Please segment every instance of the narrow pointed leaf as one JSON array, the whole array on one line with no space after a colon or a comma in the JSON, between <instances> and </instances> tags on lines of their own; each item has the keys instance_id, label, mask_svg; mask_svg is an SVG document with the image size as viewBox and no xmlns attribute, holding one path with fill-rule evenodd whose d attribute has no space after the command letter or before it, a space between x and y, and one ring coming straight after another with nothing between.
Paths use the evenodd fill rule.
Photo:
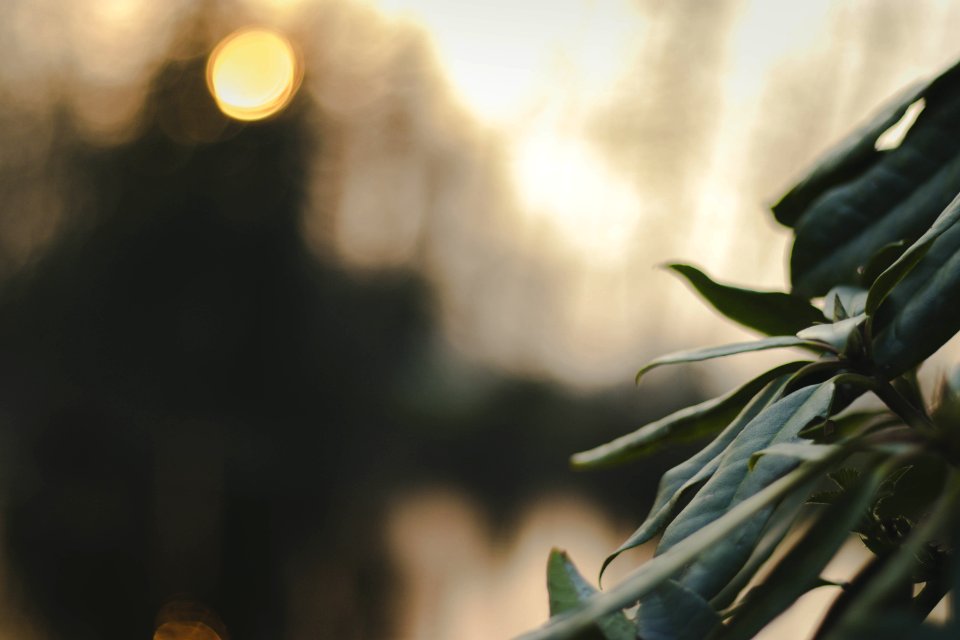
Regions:
<instances>
[{"instance_id":1,"label":"narrow pointed leaf","mask_svg":"<svg viewBox=\"0 0 960 640\"><path fill-rule=\"evenodd\" d=\"M638 430L590 450L575 454L570 461L575 468L582 469L619 464L654 452L667 445L688 443L718 432L731 422L748 402L765 386L774 379L798 370L810 361L796 361L776 367L721 396L680 410L642 427Z\"/></svg>"},{"instance_id":2,"label":"narrow pointed leaf","mask_svg":"<svg viewBox=\"0 0 960 640\"><path fill-rule=\"evenodd\" d=\"M719 611L731 606L755 576L757 572L769 559L785 538L795 522L800 516L801 507L805 502L805 493L796 492L782 500L774 510L761 538L754 548L749 558L721 591L710 600L710 605Z\"/></svg>"},{"instance_id":3,"label":"narrow pointed leaf","mask_svg":"<svg viewBox=\"0 0 960 640\"><path fill-rule=\"evenodd\" d=\"M845 494L842 490L831 490L829 491L823 491L814 493L807 499L807 503L812 504L817 504L828 505L833 504Z\"/></svg>"},{"instance_id":4,"label":"narrow pointed leaf","mask_svg":"<svg viewBox=\"0 0 960 640\"><path fill-rule=\"evenodd\" d=\"M829 640L844 640L850 637L863 637L856 634L863 621L874 618L883 611L882 606L885 599L891 591L899 588L903 585L912 583L912 574L917 564L917 557L927 542L934 539L945 527L956 525L960 512L955 506L960 497L960 477L954 472L945 490L924 521L914 528L897 553L890 557L875 576L849 605L832 629L824 636Z\"/></svg>"},{"instance_id":5,"label":"narrow pointed leaf","mask_svg":"<svg viewBox=\"0 0 960 640\"><path fill-rule=\"evenodd\" d=\"M795 334L802 329L816 323L825 321L823 313L803 298L792 294L780 292L759 291L717 283L700 270L690 265L682 264L668 264L668 268L684 277L700 294L709 303L719 312L738 323L767 335L778 336Z\"/></svg>"},{"instance_id":6,"label":"narrow pointed leaf","mask_svg":"<svg viewBox=\"0 0 960 640\"><path fill-rule=\"evenodd\" d=\"M758 451L751 456L748 465L751 472L762 457L767 456L780 456L805 461L821 460L835 454L840 447L838 445L816 444L808 442L800 441L796 442L782 442Z\"/></svg>"},{"instance_id":7,"label":"narrow pointed leaf","mask_svg":"<svg viewBox=\"0 0 960 640\"><path fill-rule=\"evenodd\" d=\"M960 77L956 67L948 72L949 80L940 83L938 90L924 96L926 106L900 146L890 151L878 153L869 164L818 194L798 216L795 226L796 239L791 255L791 279L794 293L806 297L822 295L836 284L861 284L860 269L883 247L893 242L918 239L960 190Z\"/></svg>"},{"instance_id":8,"label":"narrow pointed leaf","mask_svg":"<svg viewBox=\"0 0 960 640\"><path fill-rule=\"evenodd\" d=\"M846 352L852 334L867 319L862 314L832 323L812 326L800 331L797 335L802 339L826 343L839 353Z\"/></svg>"},{"instance_id":9,"label":"narrow pointed leaf","mask_svg":"<svg viewBox=\"0 0 960 640\"><path fill-rule=\"evenodd\" d=\"M829 290L824 299L824 315L836 321L859 315L864 312L868 290L861 287L846 285L839 285ZM843 317L838 317L836 306L839 301Z\"/></svg>"},{"instance_id":10,"label":"narrow pointed leaf","mask_svg":"<svg viewBox=\"0 0 960 640\"><path fill-rule=\"evenodd\" d=\"M776 203L772 208L776 220L786 226L794 226L813 201L829 189L854 177L878 159L882 154L875 149L875 142L878 137L901 119L911 104L921 98L926 85L919 83L898 93L863 125L851 133L819 160L812 171Z\"/></svg>"},{"instance_id":11,"label":"narrow pointed leaf","mask_svg":"<svg viewBox=\"0 0 960 640\"><path fill-rule=\"evenodd\" d=\"M749 352L779 348L794 347L811 347L822 350L830 350L829 345L814 341L801 339L795 336L776 336L748 342L737 343L720 346L677 352L663 356L652 361L640 369L635 379L638 383L642 376L649 371L660 366L701 361Z\"/></svg>"},{"instance_id":12,"label":"narrow pointed leaf","mask_svg":"<svg viewBox=\"0 0 960 640\"><path fill-rule=\"evenodd\" d=\"M805 296L823 295L836 285L859 285L862 281L861 268L883 247L900 240L913 241L920 237L960 190L960 149L950 149L953 159L943 166L938 159L922 160L918 165L916 157L934 153L928 147L940 144L928 139L924 145L917 141L910 145L911 155L900 160L896 166L879 165L861 181L839 188L817 204L797 227L796 238L791 254L791 279L794 294ZM927 179L909 175L917 168L931 165L940 169ZM938 141L959 132L931 131L927 137ZM960 112L951 117L960 121Z\"/></svg>"},{"instance_id":13,"label":"narrow pointed leaf","mask_svg":"<svg viewBox=\"0 0 960 640\"><path fill-rule=\"evenodd\" d=\"M583 577L564 551L553 549L548 559L547 580L551 617L573 610L597 592ZM596 625L606 640L635 640L637 628L620 612L614 612L598 618Z\"/></svg>"},{"instance_id":14,"label":"narrow pointed leaf","mask_svg":"<svg viewBox=\"0 0 960 640\"><path fill-rule=\"evenodd\" d=\"M887 378L892 379L914 368L938 349L960 330L960 313L957 313L956 301L960 296L960 225L954 224L935 240L919 263L897 284L877 311L873 323L873 359Z\"/></svg>"},{"instance_id":15,"label":"narrow pointed leaf","mask_svg":"<svg viewBox=\"0 0 960 640\"><path fill-rule=\"evenodd\" d=\"M656 498L647 518L635 532L609 556L605 560L601 569L601 576L608 565L622 552L648 542L665 528L677 512L680 504L710 478L719 466L722 454L728 446L751 420L778 398L787 382L787 376L783 376L778 380L772 382L742 410L740 414L706 447L686 461L666 472L660 481Z\"/></svg>"},{"instance_id":16,"label":"narrow pointed leaf","mask_svg":"<svg viewBox=\"0 0 960 640\"><path fill-rule=\"evenodd\" d=\"M555 618L542 627L521 636L521 640L561 640L573 638L576 634L589 627L595 619L631 605L674 576L709 548L728 538L756 514L781 500L786 495L806 489L833 460L814 463L806 463L735 506L723 516L693 534L662 555L655 557L643 565L612 589L594 595L576 609Z\"/></svg>"},{"instance_id":17,"label":"narrow pointed leaf","mask_svg":"<svg viewBox=\"0 0 960 640\"><path fill-rule=\"evenodd\" d=\"M645 598L637 613L636 624L639 637L645 640L703 640L720 622L719 616L703 598L683 587L673 580L667 580Z\"/></svg>"},{"instance_id":18,"label":"narrow pointed leaf","mask_svg":"<svg viewBox=\"0 0 960 640\"><path fill-rule=\"evenodd\" d=\"M750 639L775 617L791 605L805 592L820 585L819 580L820 573L842 545L849 537L852 530L869 507L874 495L889 469L885 466L867 475L850 491L844 493L834 504L823 510L809 529L776 565L763 583L750 591L732 619L718 638L722 640L745 640Z\"/></svg>"},{"instance_id":19,"label":"narrow pointed leaf","mask_svg":"<svg viewBox=\"0 0 960 640\"><path fill-rule=\"evenodd\" d=\"M801 388L822 382L838 374L844 368L844 362L839 359L829 358L831 359L821 359L805 366L791 376L785 389L783 395L789 395Z\"/></svg>"},{"instance_id":20,"label":"narrow pointed leaf","mask_svg":"<svg viewBox=\"0 0 960 640\"><path fill-rule=\"evenodd\" d=\"M875 616L852 623L844 632L841 640L956 640L957 634L956 629L946 628L933 624L925 624L915 616L900 611L890 612L881 612ZM841 637L829 636L837 640Z\"/></svg>"},{"instance_id":21,"label":"narrow pointed leaf","mask_svg":"<svg viewBox=\"0 0 960 640\"><path fill-rule=\"evenodd\" d=\"M855 178L883 158L887 154L876 149L877 139L901 119L913 103L923 98L927 109L938 106L956 87L960 73L960 64L948 69L930 82L921 82L898 92L864 124L846 137L817 162L813 170L772 207L776 219L782 224L793 227L816 199L831 189Z\"/></svg>"},{"instance_id":22,"label":"narrow pointed leaf","mask_svg":"<svg viewBox=\"0 0 960 640\"><path fill-rule=\"evenodd\" d=\"M960 196L957 196L940 215L929 229L914 243L889 267L879 275L870 288L865 310L868 315L873 315L892 290L919 262L927 253L935 241L956 223L960 218Z\"/></svg>"},{"instance_id":23,"label":"narrow pointed leaf","mask_svg":"<svg viewBox=\"0 0 960 640\"><path fill-rule=\"evenodd\" d=\"M900 424L900 419L895 417L887 410L868 410L870 411L853 412L813 425L800 432L801 437L811 439L820 444L841 442L865 433L875 428Z\"/></svg>"},{"instance_id":24,"label":"narrow pointed leaf","mask_svg":"<svg viewBox=\"0 0 960 640\"><path fill-rule=\"evenodd\" d=\"M798 433L812 422L829 416L837 384L848 377L843 375L821 384L799 390L768 407L749 423L727 449L717 471L664 532L656 553L662 553L729 511L796 467L800 461L790 457L772 456L761 458L751 472L747 465L754 452L776 444L800 441ZM736 534L709 549L685 570L680 583L709 599L716 595L745 562L768 521L772 508L767 508L738 530Z\"/></svg>"},{"instance_id":25,"label":"narrow pointed leaf","mask_svg":"<svg viewBox=\"0 0 960 640\"><path fill-rule=\"evenodd\" d=\"M949 614L955 626L960 626L960 553L955 551L952 559L950 563L950 578L952 594L949 603ZM956 550L960 548L960 527L954 527L946 541Z\"/></svg>"},{"instance_id":26,"label":"narrow pointed leaf","mask_svg":"<svg viewBox=\"0 0 960 640\"><path fill-rule=\"evenodd\" d=\"M835 322L848 319L850 315L847 311L839 294L835 293L837 286L827 294L826 298L828 301L825 307L825 314Z\"/></svg>"},{"instance_id":27,"label":"narrow pointed leaf","mask_svg":"<svg viewBox=\"0 0 960 640\"><path fill-rule=\"evenodd\" d=\"M863 286L869 288L880 274L892 265L904 252L910 244L903 240L899 240L887 244L877 250L867 263L860 268L860 280Z\"/></svg>"}]
</instances>

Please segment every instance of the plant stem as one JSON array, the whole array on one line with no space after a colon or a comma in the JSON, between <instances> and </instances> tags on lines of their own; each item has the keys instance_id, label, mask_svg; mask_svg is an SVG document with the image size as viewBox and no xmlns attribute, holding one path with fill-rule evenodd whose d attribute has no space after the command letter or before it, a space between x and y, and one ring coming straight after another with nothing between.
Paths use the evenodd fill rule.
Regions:
<instances>
[{"instance_id":1,"label":"plant stem","mask_svg":"<svg viewBox=\"0 0 960 640\"><path fill-rule=\"evenodd\" d=\"M955 525L960 513L956 506L960 495L960 475L955 470L948 479L945 489L925 520L915 527L901 548L884 562L882 568L876 576L869 580L860 594L839 619L834 631L825 636L836 640L849 636L850 632L855 629L859 621L870 619L876 613L876 609L889 594L910 577L910 573L916 564L916 555L927 541L934 539L944 528Z\"/></svg>"},{"instance_id":2,"label":"plant stem","mask_svg":"<svg viewBox=\"0 0 960 640\"><path fill-rule=\"evenodd\" d=\"M888 382L885 380L874 378L873 391L888 407L902 418L905 423L923 435L934 438L937 434L937 430L923 411L915 407Z\"/></svg>"}]
</instances>

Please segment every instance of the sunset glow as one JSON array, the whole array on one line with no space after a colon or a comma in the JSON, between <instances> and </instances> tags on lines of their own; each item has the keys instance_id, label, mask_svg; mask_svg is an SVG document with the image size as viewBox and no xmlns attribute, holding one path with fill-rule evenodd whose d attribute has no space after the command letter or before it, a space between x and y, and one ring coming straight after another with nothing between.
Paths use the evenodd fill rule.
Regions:
<instances>
[{"instance_id":1,"label":"sunset glow","mask_svg":"<svg viewBox=\"0 0 960 640\"><path fill-rule=\"evenodd\" d=\"M296 53L288 40L276 32L260 29L251 29L237 32L229 36L218 45L210 56L207 68L207 80L209 88L219 107L225 114L237 120L250 121L264 119L277 113L287 106L299 87L302 72Z\"/></svg>"}]
</instances>

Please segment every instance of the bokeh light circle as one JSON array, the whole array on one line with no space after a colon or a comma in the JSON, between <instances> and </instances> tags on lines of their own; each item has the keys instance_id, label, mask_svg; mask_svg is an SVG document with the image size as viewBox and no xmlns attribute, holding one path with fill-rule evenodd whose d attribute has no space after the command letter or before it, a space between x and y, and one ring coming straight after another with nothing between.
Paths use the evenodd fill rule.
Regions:
<instances>
[{"instance_id":1,"label":"bokeh light circle","mask_svg":"<svg viewBox=\"0 0 960 640\"><path fill-rule=\"evenodd\" d=\"M275 31L259 28L251 28L237 31L223 39L210 54L206 69L207 83L211 93L221 111L228 116L243 121L259 120L276 114L289 104L299 87L302 76L301 62L290 41Z\"/></svg>"},{"instance_id":2,"label":"bokeh light circle","mask_svg":"<svg viewBox=\"0 0 960 640\"><path fill-rule=\"evenodd\" d=\"M153 640L222 640L221 636L208 626L200 622L167 622L160 625L154 633Z\"/></svg>"},{"instance_id":3,"label":"bokeh light circle","mask_svg":"<svg viewBox=\"0 0 960 640\"><path fill-rule=\"evenodd\" d=\"M156 619L153 640L229 640L229 635L218 615L211 609L202 603L190 598L177 597L166 602L159 611Z\"/></svg>"}]
</instances>

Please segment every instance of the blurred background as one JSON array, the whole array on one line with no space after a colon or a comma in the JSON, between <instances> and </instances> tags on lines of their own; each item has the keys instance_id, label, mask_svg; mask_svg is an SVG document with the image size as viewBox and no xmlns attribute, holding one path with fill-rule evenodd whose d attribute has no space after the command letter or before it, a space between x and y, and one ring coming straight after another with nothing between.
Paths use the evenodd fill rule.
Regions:
<instances>
[{"instance_id":1,"label":"blurred background","mask_svg":"<svg viewBox=\"0 0 960 640\"><path fill-rule=\"evenodd\" d=\"M588 577L644 517L660 474L690 451L676 451L625 469L574 475L566 457L725 388L783 354L761 354L651 374L637 390L631 377L642 361L664 351L744 338L747 333L713 316L678 282L654 267L670 259L688 260L727 282L782 289L789 236L764 209L831 144L902 86L936 73L959 56L960 7L948 1L592 0L444 2L437 0L74 0L4 0L0 31L0 319L0 638L150 638L493 638L513 636L547 619L544 567L551 546L565 547ZM218 42L249 28L269 29L246 51ZM770 631L771 637L803 637L810 615ZM642 550L612 565L610 584L650 552Z\"/></svg>"}]
</instances>

